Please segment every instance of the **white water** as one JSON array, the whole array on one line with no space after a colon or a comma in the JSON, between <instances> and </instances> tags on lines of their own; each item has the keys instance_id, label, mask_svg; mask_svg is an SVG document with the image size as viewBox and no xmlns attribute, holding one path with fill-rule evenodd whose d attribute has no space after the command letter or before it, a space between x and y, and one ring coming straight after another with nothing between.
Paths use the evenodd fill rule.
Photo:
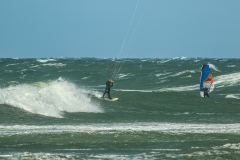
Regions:
<instances>
[{"instance_id":1,"label":"white water","mask_svg":"<svg viewBox=\"0 0 240 160\"><path fill-rule=\"evenodd\" d=\"M6 104L15 107L20 108L32 113L40 114L46 116L56 117L60 118L64 116L61 114L65 111L66 112L103 112L99 104L92 102L90 97L87 96L87 91L83 89L79 88L75 85L71 83L61 79L55 81L47 83L40 82L32 84L25 84L13 86L7 87L9 88L0 89L0 104Z\"/></svg>"},{"instance_id":2,"label":"white water","mask_svg":"<svg viewBox=\"0 0 240 160\"><path fill-rule=\"evenodd\" d=\"M234 86L239 84L240 82L240 72L236 72L238 73L235 73L223 75L218 76L214 78L215 80L214 84L215 83L216 86L217 84L218 88L229 86Z\"/></svg>"},{"instance_id":3,"label":"white water","mask_svg":"<svg viewBox=\"0 0 240 160\"><path fill-rule=\"evenodd\" d=\"M37 61L41 63L45 63L51 61L58 61L55 59L38 59Z\"/></svg>"},{"instance_id":4,"label":"white water","mask_svg":"<svg viewBox=\"0 0 240 160\"><path fill-rule=\"evenodd\" d=\"M228 94L228 96L227 94L225 98L231 98L236 99L240 99L240 94Z\"/></svg>"},{"instance_id":5,"label":"white water","mask_svg":"<svg viewBox=\"0 0 240 160\"><path fill-rule=\"evenodd\" d=\"M226 87L240 85L240 72L236 72L238 73L234 73L223 75L218 76L214 77L215 81L214 83L217 88L221 88ZM137 90L119 89L113 89L117 91L135 92L160 92L175 91L173 92L189 91L198 90L199 88L199 84L194 84L196 85L184 86L173 87L157 89L147 90Z\"/></svg>"},{"instance_id":6,"label":"white water","mask_svg":"<svg viewBox=\"0 0 240 160\"><path fill-rule=\"evenodd\" d=\"M121 123L101 124L67 125L49 125L45 126L31 125L0 125L0 136L9 135L7 136L18 134L31 134L36 133L40 134L59 133L63 133L61 132L68 133L85 132L90 133L99 132L103 133L126 132L130 132L134 131L138 132L147 131L151 131L165 133L179 134L186 133L196 134L197 133L203 134L220 133L229 133L240 134L240 123L230 124L199 124L177 123L168 123L145 122L141 123Z\"/></svg>"}]
</instances>

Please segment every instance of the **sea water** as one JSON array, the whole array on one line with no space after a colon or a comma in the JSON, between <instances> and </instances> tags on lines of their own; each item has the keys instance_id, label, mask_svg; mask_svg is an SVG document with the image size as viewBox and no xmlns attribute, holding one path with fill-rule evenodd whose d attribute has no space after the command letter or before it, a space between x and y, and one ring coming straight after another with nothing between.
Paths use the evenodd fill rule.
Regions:
<instances>
[{"instance_id":1,"label":"sea water","mask_svg":"<svg viewBox=\"0 0 240 160\"><path fill-rule=\"evenodd\" d=\"M83 58L75 59L71 58L47 59L0 59L0 159L200 159L216 159L220 160L233 159L239 159L240 153L240 59L210 59L181 57L183 58L159 59L109 59ZM209 64L215 80L215 89L210 94L210 98L200 98L199 91L199 83L202 64ZM113 76L114 84L111 90L111 96L120 98L116 101L112 102L100 98L104 91L106 81L114 70L117 63L122 65L118 73Z\"/></svg>"}]
</instances>

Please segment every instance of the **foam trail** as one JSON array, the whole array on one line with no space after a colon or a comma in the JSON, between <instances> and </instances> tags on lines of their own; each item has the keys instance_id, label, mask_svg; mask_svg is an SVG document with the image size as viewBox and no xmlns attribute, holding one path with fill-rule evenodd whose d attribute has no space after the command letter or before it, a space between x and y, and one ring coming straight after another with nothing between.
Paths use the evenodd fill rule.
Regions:
<instances>
[{"instance_id":1,"label":"foam trail","mask_svg":"<svg viewBox=\"0 0 240 160\"><path fill-rule=\"evenodd\" d=\"M98 132L104 133L125 132L129 132L136 131L134 132L151 131L165 133L180 134L185 133L196 134L196 133L200 134L223 133L227 134L228 133L240 134L240 123L230 124L200 124L178 123L168 123L148 122L144 122L140 123L136 122L137 123L117 123L105 124L71 125L49 125L45 126L33 125L0 125L0 136L7 135L9 136L17 134L22 134L22 135L35 133L39 134L60 133L78 133L80 132L85 133L85 132L89 133L93 133Z\"/></svg>"},{"instance_id":2,"label":"foam trail","mask_svg":"<svg viewBox=\"0 0 240 160\"><path fill-rule=\"evenodd\" d=\"M240 95L238 94L228 94L228 96L227 94L225 98L231 98L236 99L240 99Z\"/></svg>"},{"instance_id":3,"label":"foam trail","mask_svg":"<svg viewBox=\"0 0 240 160\"><path fill-rule=\"evenodd\" d=\"M14 86L9 87L4 89L0 89L0 104L5 104L23 109L29 112L43 115L48 116L61 118L64 111L69 112L103 112L99 105L92 102L90 98L85 94L84 95L85 90L79 88L73 84L61 79L49 83L45 83L41 82L37 83L34 83L34 85L25 84Z\"/></svg>"}]
</instances>

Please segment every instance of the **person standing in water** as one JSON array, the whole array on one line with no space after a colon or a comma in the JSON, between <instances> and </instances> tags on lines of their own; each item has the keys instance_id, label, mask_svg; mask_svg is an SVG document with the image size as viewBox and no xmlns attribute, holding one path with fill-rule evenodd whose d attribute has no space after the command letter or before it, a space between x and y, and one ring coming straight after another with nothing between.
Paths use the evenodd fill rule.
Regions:
<instances>
[{"instance_id":1,"label":"person standing in water","mask_svg":"<svg viewBox=\"0 0 240 160\"><path fill-rule=\"evenodd\" d=\"M204 97L206 97L206 95L209 99L208 88L206 88L206 85L203 89L204 93Z\"/></svg>"},{"instance_id":2,"label":"person standing in water","mask_svg":"<svg viewBox=\"0 0 240 160\"><path fill-rule=\"evenodd\" d=\"M110 79L108 79L108 81L106 83L106 87L102 97L103 99L106 93L108 94L108 98L111 99L112 99L110 95L110 88L113 87L113 83L114 81Z\"/></svg>"}]
</instances>

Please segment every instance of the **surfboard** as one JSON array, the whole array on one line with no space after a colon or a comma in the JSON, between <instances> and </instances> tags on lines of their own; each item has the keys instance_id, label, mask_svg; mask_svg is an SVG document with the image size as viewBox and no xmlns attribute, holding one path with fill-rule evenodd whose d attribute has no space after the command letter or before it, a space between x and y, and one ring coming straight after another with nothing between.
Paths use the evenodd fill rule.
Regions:
<instances>
[{"instance_id":1,"label":"surfboard","mask_svg":"<svg viewBox=\"0 0 240 160\"><path fill-rule=\"evenodd\" d=\"M108 101L115 101L119 99L117 98L111 98L113 99L105 98L101 98Z\"/></svg>"}]
</instances>

